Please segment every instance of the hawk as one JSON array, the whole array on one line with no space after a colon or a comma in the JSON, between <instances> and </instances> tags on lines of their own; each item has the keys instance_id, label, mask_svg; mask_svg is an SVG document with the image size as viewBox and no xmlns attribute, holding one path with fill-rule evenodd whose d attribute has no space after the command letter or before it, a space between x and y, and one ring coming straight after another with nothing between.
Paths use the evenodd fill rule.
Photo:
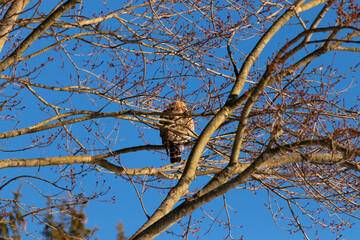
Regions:
<instances>
[{"instance_id":1,"label":"hawk","mask_svg":"<svg viewBox=\"0 0 360 240\"><path fill-rule=\"evenodd\" d=\"M181 101L175 101L168 106L162 113L183 113L183 116L173 116L165 115L161 117L171 121L160 121L161 126L160 129L160 137L162 138L162 142L166 147L166 151L170 158L170 163L176 163L181 161L181 150L182 146L186 141L190 140L191 132L194 131L194 125L193 121L191 117L187 117L186 114L189 112L185 103Z\"/></svg>"}]
</instances>

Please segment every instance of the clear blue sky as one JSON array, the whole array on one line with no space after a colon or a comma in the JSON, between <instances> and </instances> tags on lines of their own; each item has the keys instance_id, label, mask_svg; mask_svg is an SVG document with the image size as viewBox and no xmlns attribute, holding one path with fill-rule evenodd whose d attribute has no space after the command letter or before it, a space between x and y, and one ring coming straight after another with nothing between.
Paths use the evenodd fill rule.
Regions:
<instances>
[{"instance_id":1,"label":"clear blue sky","mask_svg":"<svg viewBox=\"0 0 360 240\"><path fill-rule=\"evenodd\" d=\"M115 228L119 221L123 222L126 235L131 236L146 220L133 185L128 181L105 170L103 173L90 172L80 180L73 194L80 193L83 189L88 196L94 191L108 191L107 194L94 201L90 201L86 209L88 220L88 227L99 226L99 231L95 234L101 239L114 239L117 232ZM268 194L266 190L260 190L255 193L248 190L234 189L225 195L231 220L231 224L238 227L232 228L232 238L239 239L243 235L245 240L270 239L284 240L291 239L303 239L301 232L292 233L279 228L287 228L287 222L280 220L276 226L270 211L264 204L268 204ZM54 180L59 178L60 174L56 165L52 167L25 169L1 169L1 176L13 177L23 175L23 179L39 186L41 193L32 187L28 182L24 182L22 192L24 196L23 201L30 205L38 205L40 201L45 207L45 199L40 195L66 196L66 192L61 192L49 184L26 177L25 175L30 175L42 177L48 180ZM224 207L224 199L221 197L193 212L192 224L196 221L202 221L199 231L200 239L220 239L227 235L228 229L214 222L206 215L203 220L204 212L215 218L219 214L219 220L226 220L227 216ZM21 100L26 107L16 119L22 122L12 121L6 121L0 126L1 132L9 131L14 128L20 128L29 126L48 117L48 113L39 111L38 100L26 90L21 90ZM69 81L69 72L74 70L64 55L62 59L57 56L37 78L36 82L50 85L53 81L65 82ZM113 126L118 124L121 141L117 142L114 149L139 145L143 144L137 132L136 127L128 122L115 119L106 119L105 132L110 134ZM150 166L159 167L167 164L168 160L160 160L164 155L147 151L133 153L121 156L121 161L124 166L132 168ZM36 148L21 152L0 152L0 159L48 157L62 155L66 155L66 152L57 150L57 145L55 144L45 150ZM340 236L335 236L329 229L316 228L308 232L310 239L357 239L360 233L358 221L353 219L355 226L342 232ZM144 202L147 213L151 215L166 196L166 192L149 188L144 192ZM284 35L291 34L292 27L279 32L269 47L264 52L260 59L259 64L264 64L273 51L274 46L278 47L278 42L284 41ZM342 63L347 62L358 61L358 54L337 53L334 66L342 71L348 71L348 65ZM6 150L29 146L32 140L27 136L11 139L6 144ZM55 95L49 91L38 90L43 98L53 103L57 103L65 98L67 94L58 93ZM96 110L97 106L91 105L90 101L83 101L84 96L74 96L73 104L82 109ZM151 144L161 144L159 133L155 130L144 129L145 137ZM84 11L95 12L99 9L108 12L105 7L96 2L84 2ZM21 181L15 181L7 186L1 193L1 198L10 197L12 191L16 191ZM71 130L79 137L85 134L81 124L72 126ZM329 63L333 61L333 54L329 54L318 61L318 65ZM356 97L358 86L348 92L348 101ZM256 42L247 40L243 52L247 53ZM112 104L107 107L105 112L119 111L117 104ZM194 188L198 183L203 184L209 177L199 177L191 187ZM167 231L182 232L180 224L176 224ZM112 3L111 9L117 9L122 7L124 3ZM300 216L305 226L312 224L307 217ZM164 233L155 239L171 239L171 236ZM39 62L49 57L46 53L36 58ZM32 232L32 228L39 227L29 222L27 231ZM344 88L350 84L351 78L344 80ZM34 48L41 46L42 42L35 43ZM7 89L5 94L9 94L15 90ZM183 219L182 223L186 224L188 216ZM353 74L354 78L359 79L359 74ZM66 63L65 68L61 68L63 61ZM194 82L192 87L197 87L198 82ZM142 191L141 186L137 185L138 191ZM202 122L199 127L203 127L206 122ZM212 230L207 230L213 222ZM191 234L188 239L196 239ZM219 51L222 57L226 53ZM149 180L146 176L140 178ZM172 182L167 182L168 187ZM46 6L42 9L46 12ZM115 196L115 202L111 198ZM61 181L62 186L66 183ZM63 174L69 172L64 170ZM81 166L77 166L78 171Z\"/></svg>"}]
</instances>

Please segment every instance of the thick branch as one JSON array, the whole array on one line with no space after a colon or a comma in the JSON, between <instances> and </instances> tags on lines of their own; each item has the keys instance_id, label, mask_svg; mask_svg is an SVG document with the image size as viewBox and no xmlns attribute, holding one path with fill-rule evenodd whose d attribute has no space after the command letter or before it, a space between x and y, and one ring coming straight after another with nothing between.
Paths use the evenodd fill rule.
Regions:
<instances>
[{"instance_id":1,"label":"thick branch","mask_svg":"<svg viewBox=\"0 0 360 240\"><path fill-rule=\"evenodd\" d=\"M244 62L233 87L229 95L228 101L232 101L236 99L240 93L244 85L249 72L253 64L267 44L280 28L295 15L295 12L299 6L306 0L302 0L297 2L294 6L286 11L267 31L257 43Z\"/></svg>"},{"instance_id":2,"label":"thick branch","mask_svg":"<svg viewBox=\"0 0 360 240\"><path fill-rule=\"evenodd\" d=\"M270 152L265 152L261 155L248 167L238 175L238 176L213 190L200 197L193 199L195 200L186 201L177 207L151 226L143 231L138 235L131 239L133 240L139 240L152 239L168 228L179 220L192 212L196 209L229 191L234 188L238 185L247 182L250 176L260 169L267 165L271 160L272 150L268 151ZM329 163L333 163L340 160L342 157L342 155L325 154L316 154L310 160L323 162L328 161ZM280 164L285 164L290 162L290 159L300 161L304 159L301 155L297 155L297 157L290 157L292 158L285 157L276 159L276 162Z\"/></svg>"},{"instance_id":3,"label":"thick branch","mask_svg":"<svg viewBox=\"0 0 360 240\"><path fill-rule=\"evenodd\" d=\"M57 9L46 18L39 26L35 28L35 30L30 33L19 46L15 49L13 53L11 53L9 57L8 57L0 63L0 72L4 71L18 60L22 55L36 39L42 35L54 22L70 9L76 4L82 1L80 0L69 0L66 2Z\"/></svg>"},{"instance_id":4,"label":"thick branch","mask_svg":"<svg viewBox=\"0 0 360 240\"><path fill-rule=\"evenodd\" d=\"M16 20L25 7L30 1L31 0L15 0L11 5L5 15L1 22L0 33L0 51L1 53L3 47L12 28L14 27ZM4 1L4 3L8 2L9 1Z\"/></svg>"}]
</instances>

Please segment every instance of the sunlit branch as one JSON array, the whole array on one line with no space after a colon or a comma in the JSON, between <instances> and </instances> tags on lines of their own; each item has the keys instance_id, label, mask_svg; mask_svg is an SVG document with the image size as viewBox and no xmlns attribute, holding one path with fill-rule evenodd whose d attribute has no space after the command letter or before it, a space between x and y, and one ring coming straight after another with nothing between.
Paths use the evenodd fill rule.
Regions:
<instances>
[{"instance_id":1,"label":"sunlit branch","mask_svg":"<svg viewBox=\"0 0 360 240\"><path fill-rule=\"evenodd\" d=\"M0 63L0 72L3 72L5 70L18 60L21 56L36 39L40 37L52 24L66 12L76 4L80 2L80 0L69 0L66 2L57 9L46 18L33 32L29 34L27 38L23 40L19 46L4 60Z\"/></svg>"}]
</instances>

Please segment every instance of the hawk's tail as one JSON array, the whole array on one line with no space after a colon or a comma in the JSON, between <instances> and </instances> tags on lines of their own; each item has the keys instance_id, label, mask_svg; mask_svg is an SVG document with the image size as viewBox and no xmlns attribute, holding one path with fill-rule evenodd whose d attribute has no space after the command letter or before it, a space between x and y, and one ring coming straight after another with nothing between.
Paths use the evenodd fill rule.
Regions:
<instances>
[{"instance_id":1,"label":"hawk's tail","mask_svg":"<svg viewBox=\"0 0 360 240\"><path fill-rule=\"evenodd\" d=\"M176 163L181 161L181 144L172 142L169 142L170 161L172 163Z\"/></svg>"}]
</instances>

